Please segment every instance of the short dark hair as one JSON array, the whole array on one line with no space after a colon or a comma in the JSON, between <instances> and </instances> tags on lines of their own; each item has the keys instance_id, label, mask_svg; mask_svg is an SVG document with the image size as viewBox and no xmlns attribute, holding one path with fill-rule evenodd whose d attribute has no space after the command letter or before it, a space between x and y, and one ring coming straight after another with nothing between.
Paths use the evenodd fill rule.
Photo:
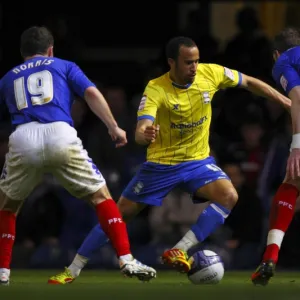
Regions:
<instances>
[{"instance_id":1,"label":"short dark hair","mask_svg":"<svg viewBox=\"0 0 300 300\"><path fill-rule=\"evenodd\" d=\"M48 48L54 45L54 39L52 33L45 27L41 27L35 26L27 29L22 33L20 41L20 47L21 55L24 57L32 56L38 54L44 54L46 53Z\"/></svg>"},{"instance_id":2,"label":"short dark hair","mask_svg":"<svg viewBox=\"0 0 300 300\"><path fill-rule=\"evenodd\" d=\"M276 50L282 53L293 47L298 46L300 45L300 30L297 28L291 27L287 27L280 32L275 36L273 44L274 50Z\"/></svg>"},{"instance_id":3,"label":"short dark hair","mask_svg":"<svg viewBox=\"0 0 300 300\"><path fill-rule=\"evenodd\" d=\"M182 36L178 36L171 39L169 41L166 46L166 54L167 58L171 58L172 59L177 60L177 59L179 55L179 50L181 46L184 46L189 48L192 47L197 47L196 43L191 39L192 38Z\"/></svg>"}]
</instances>

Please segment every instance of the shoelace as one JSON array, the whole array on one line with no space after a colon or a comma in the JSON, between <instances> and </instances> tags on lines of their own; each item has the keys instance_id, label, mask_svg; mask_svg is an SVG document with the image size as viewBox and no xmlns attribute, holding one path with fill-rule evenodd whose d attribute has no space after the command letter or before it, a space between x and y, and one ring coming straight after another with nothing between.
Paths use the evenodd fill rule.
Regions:
<instances>
[{"instance_id":1,"label":"shoelace","mask_svg":"<svg viewBox=\"0 0 300 300\"><path fill-rule=\"evenodd\" d=\"M150 269L150 267L149 267L137 260L136 261L136 262L138 265L147 269Z\"/></svg>"},{"instance_id":2,"label":"shoelace","mask_svg":"<svg viewBox=\"0 0 300 300\"><path fill-rule=\"evenodd\" d=\"M69 271L67 270L63 272L54 276L53 278L56 279L61 279L65 277L71 277L71 275Z\"/></svg>"}]
</instances>

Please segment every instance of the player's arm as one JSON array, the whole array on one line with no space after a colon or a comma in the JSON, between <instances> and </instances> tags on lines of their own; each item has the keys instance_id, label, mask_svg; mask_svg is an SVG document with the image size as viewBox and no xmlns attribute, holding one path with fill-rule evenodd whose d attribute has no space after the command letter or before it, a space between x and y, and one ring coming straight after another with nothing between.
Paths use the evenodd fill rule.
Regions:
<instances>
[{"instance_id":1,"label":"player's arm","mask_svg":"<svg viewBox=\"0 0 300 300\"><path fill-rule=\"evenodd\" d=\"M291 112L293 131L293 135L294 133L293 139L292 148L300 148L300 85L293 87L288 94L289 98L290 98L292 103L291 108Z\"/></svg>"},{"instance_id":2,"label":"player's arm","mask_svg":"<svg viewBox=\"0 0 300 300\"><path fill-rule=\"evenodd\" d=\"M287 162L287 179L295 179L300 177L300 85L294 87L289 91L288 95L292 101L291 112L292 119L293 135L291 146L291 150L290 155Z\"/></svg>"},{"instance_id":3,"label":"player's arm","mask_svg":"<svg viewBox=\"0 0 300 300\"><path fill-rule=\"evenodd\" d=\"M211 65L211 69L215 80L219 88L240 87L245 89L259 96L276 101L282 105L287 109L290 109L291 105L291 101L275 89L266 83L260 80L244 74L235 70L230 69L219 65Z\"/></svg>"},{"instance_id":4,"label":"player's arm","mask_svg":"<svg viewBox=\"0 0 300 300\"><path fill-rule=\"evenodd\" d=\"M127 142L126 133L120 128L119 128L117 123L104 97L100 91L96 87L87 77L82 71L76 64L73 63L69 65L68 74L68 81L71 87L80 97L84 98L90 108L95 114L99 118L102 120L107 127L113 141L116 141L116 147L124 146Z\"/></svg>"},{"instance_id":5,"label":"player's arm","mask_svg":"<svg viewBox=\"0 0 300 300\"><path fill-rule=\"evenodd\" d=\"M112 140L116 142L116 147L121 147L127 144L126 132L120 128L119 128L117 123L104 97L100 91L95 87L91 86L86 89L84 94L84 98L90 108L97 116L97 117L101 119L107 127Z\"/></svg>"},{"instance_id":6,"label":"player's arm","mask_svg":"<svg viewBox=\"0 0 300 300\"><path fill-rule=\"evenodd\" d=\"M287 64L280 64L282 65L276 66L276 70L280 76L277 76L275 79L278 85L282 85L281 86L292 102L291 107L291 114L293 130L293 139L291 147L292 149L295 148L300 149L300 77L298 73L291 65Z\"/></svg>"},{"instance_id":7,"label":"player's arm","mask_svg":"<svg viewBox=\"0 0 300 300\"><path fill-rule=\"evenodd\" d=\"M250 76L243 74L241 74L241 80L240 87L241 87L257 95L277 102L283 106L287 109L291 109L291 100L283 95L275 89L266 83L260 80Z\"/></svg>"},{"instance_id":8,"label":"player's arm","mask_svg":"<svg viewBox=\"0 0 300 300\"><path fill-rule=\"evenodd\" d=\"M159 125L154 125L155 120L158 107L159 107L160 99L158 90L154 86L149 83L146 88L143 96L140 103L138 111L138 120L135 133L135 140L137 144L144 145L148 145L151 143L155 142L156 136L159 129Z\"/></svg>"},{"instance_id":9,"label":"player's arm","mask_svg":"<svg viewBox=\"0 0 300 300\"><path fill-rule=\"evenodd\" d=\"M291 151L288 159L287 164L286 174L287 180L292 179L292 180L300 177L300 77L297 71L290 65L288 61L285 61L275 64L273 71L273 76L279 86L280 84L287 95L288 95L292 102L291 107L292 126L293 130L293 136L291 146Z\"/></svg>"},{"instance_id":10,"label":"player's arm","mask_svg":"<svg viewBox=\"0 0 300 300\"><path fill-rule=\"evenodd\" d=\"M118 125L112 114L112 113L102 93L95 87L91 86L86 89L84 94L84 98L86 101L91 110L96 114L98 118L100 118L107 127L108 129L112 129L118 127Z\"/></svg>"},{"instance_id":11,"label":"player's arm","mask_svg":"<svg viewBox=\"0 0 300 300\"><path fill-rule=\"evenodd\" d=\"M289 92L288 90L288 95L292 101L291 112L292 121L293 135L290 154L287 162L286 177L287 180L291 179L293 180L297 179L298 182L300 175L300 82L298 82L298 85L294 86Z\"/></svg>"}]
</instances>

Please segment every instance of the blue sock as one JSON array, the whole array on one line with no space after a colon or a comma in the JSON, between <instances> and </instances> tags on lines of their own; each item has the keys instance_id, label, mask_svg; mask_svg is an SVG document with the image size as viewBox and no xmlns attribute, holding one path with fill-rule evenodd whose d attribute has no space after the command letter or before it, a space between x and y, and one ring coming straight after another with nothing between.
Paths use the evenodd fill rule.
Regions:
<instances>
[{"instance_id":1,"label":"blue sock","mask_svg":"<svg viewBox=\"0 0 300 300\"><path fill-rule=\"evenodd\" d=\"M202 212L197 221L196 224L193 225L191 229L195 235L199 242L201 242L207 238L216 228L223 224L226 218L230 213L230 210L229 210L218 204L214 203L212 204L211 204Z\"/></svg>"},{"instance_id":2,"label":"blue sock","mask_svg":"<svg viewBox=\"0 0 300 300\"><path fill-rule=\"evenodd\" d=\"M90 259L92 254L102 246L106 244L109 240L104 232L100 226L100 224L97 224L90 232L88 236L85 239L78 251L78 254L89 259Z\"/></svg>"}]
</instances>

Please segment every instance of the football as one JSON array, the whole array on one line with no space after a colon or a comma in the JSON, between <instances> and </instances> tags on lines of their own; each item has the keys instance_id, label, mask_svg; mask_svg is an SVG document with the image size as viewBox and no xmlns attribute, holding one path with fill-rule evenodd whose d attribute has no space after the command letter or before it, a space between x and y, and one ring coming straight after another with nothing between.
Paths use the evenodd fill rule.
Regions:
<instances>
[{"instance_id":1,"label":"football","mask_svg":"<svg viewBox=\"0 0 300 300\"><path fill-rule=\"evenodd\" d=\"M189 259L191 266L191 270L187 274L189 280L194 284L215 284L219 283L222 279L224 275L224 266L220 256L216 253L212 251L208 250L201 250L203 251L198 251L192 255Z\"/></svg>"}]
</instances>

